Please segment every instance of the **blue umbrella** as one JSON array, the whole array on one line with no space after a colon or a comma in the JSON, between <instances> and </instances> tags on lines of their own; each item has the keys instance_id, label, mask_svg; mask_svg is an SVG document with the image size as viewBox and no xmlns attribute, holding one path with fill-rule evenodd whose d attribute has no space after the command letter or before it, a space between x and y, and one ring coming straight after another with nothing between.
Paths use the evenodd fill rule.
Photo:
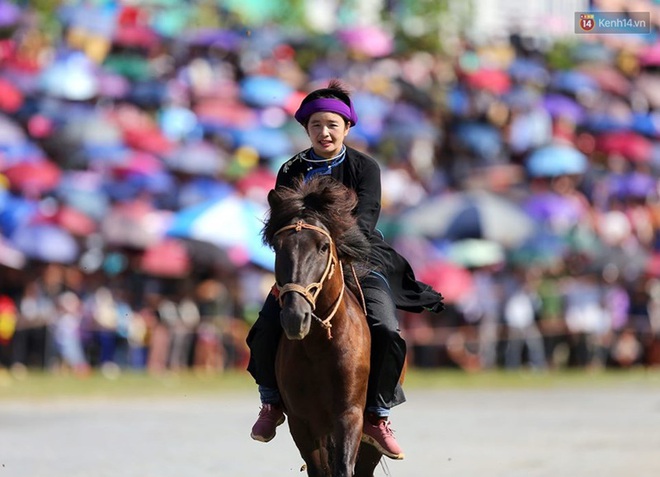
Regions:
<instances>
[{"instance_id":1,"label":"blue umbrella","mask_svg":"<svg viewBox=\"0 0 660 477\"><path fill-rule=\"evenodd\" d=\"M41 224L26 225L18 229L11 235L10 239L15 246L28 257L37 260L53 263L72 263L77 259L79 252L79 248L73 236L63 229L57 226L50 224L41 223Z\"/></svg>"},{"instance_id":2,"label":"blue umbrella","mask_svg":"<svg viewBox=\"0 0 660 477\"><path fill-rule=\"evenodd\" d=\"M555 73L552 78L550 85L556 90L574 94L582 92L595 92L599 90L598 83L592 78L586 74L575 70L563 70Z\"/></svg>"},{"instance_id":3,"label":"blue umbrella","mask_svg":"<svg viewBox=\"0 0 660 477\"><path fill-rule=\"evenodd\" d=\"M533 177L552 177L570 174L579 174L583 173L587 170L588 164L586 156L575 148L567 145L556 144L543 147L533 152L527 159L526 165L528 173Z\"/></svg>"},{"instance_id":4,"label":"blue umbrella","mask_svg":"<svg viewBox=\"0 0 660 477\"><path fill-rule=\"evenodd\" d=\"M280 156L289 156L296 152L294 146L285 130L280 128L271 128L263 126L236 131L236 139L239 146L246 146L254 148L263 158L274 158Z\"/></svg>"},{"instance_id":5,"label":"blue umbrella","mask_svg":"<svg viewBox=\"0 0 660 477\"><path fill-rule=\"evenodd\" d=\"M248 104L259 107L263 107L278 106L282 107L286 105L290 97L294 92L293 88L279 78L267 76L249 76L241 81L240 86L240 95L242 100Z\"/></svg>"},{"instance_id":6,"label":"blue umbrella","mask_svg":"<svg viewBox=\"0 0 660 477\"><path fill-rule=\"evenodd\" d=\"M233 191L233 187L227 183L210 177L201 176L186 182L178 187L178 204L179 208L186 208L196 204L202 203L211 200L218 200L229 196Z\"/></svg>"},{"instance_id":7,"label":"blue umbrella","mask_svg":"<svg viewBox=\"0 0 660 477\"><path fill-rule=\"evenodd\" d=\"M522 82L532 82L546 85L550 78L550 74L542 63L526 58L516 58L508 68L508 72L512 79Z\"/></svg>"},{"instance_id":8,"label":"blue umbrella","mask_svg":"<svg viewBox=\"0 0 660 477\"><path fill-rule=\"evenodd\" d=\"M485 159L493 159L497 157L502 150L502 137L500 131L495 127L489 124L480 122L464 122L457 125L454 130L454 134L459 144L469 150L480 158Z\"/></svg>"},{"instance_id":9,"label":"blue umbrella","mask_svg":"<svg viewBox=\"0 0 660 477\"><path fill-rule=\"evenodd\" d=\"M266 211L265 207L233 194L222 198L204 202L181 210L175 214L166 233L169 236L203 241L212 243L228 252L229 257L239 266L248 262L255 263L265 268L272 270L274 266L274 254L271 249L262 243L260 232L263 225L262 221Z\"/></svg>"}]
</instances>

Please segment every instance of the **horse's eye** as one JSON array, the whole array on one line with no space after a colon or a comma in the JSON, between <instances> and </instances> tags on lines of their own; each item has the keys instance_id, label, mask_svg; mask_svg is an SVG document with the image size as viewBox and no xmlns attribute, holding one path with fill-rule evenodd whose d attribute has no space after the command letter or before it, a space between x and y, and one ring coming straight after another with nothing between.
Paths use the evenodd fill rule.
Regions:
<instances>
[{"instance_id":1,"label":"horse's eye","mask_svg":"<svg viewBox=\"0 0 660 477\"><path fill-rule=\"evenodd\" d=\"M329 249L329 245L328 243L324 243L320 248L320 252L322 253L326 253Z\"/></svg>"}]
</instances>

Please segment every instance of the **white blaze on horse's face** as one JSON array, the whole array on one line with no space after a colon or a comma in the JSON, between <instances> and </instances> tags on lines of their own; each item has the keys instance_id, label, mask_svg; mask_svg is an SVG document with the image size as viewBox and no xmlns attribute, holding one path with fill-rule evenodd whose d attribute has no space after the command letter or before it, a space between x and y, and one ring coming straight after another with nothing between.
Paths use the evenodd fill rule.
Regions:
<instances>
[{"instance_id":1,"label":"white blaze on horse's face","mask_svg":"<svg viewBox=\"0 0 660 477\"><path fill-rule=\"evenodd\" d=\"M308 293L299 292L287 292L280 297L282 309L280 316L282 327L288 339L293 340L301 340L306 337L311 328L317 288L321 287L324 273L329 262L330 246L330 239L324 235L313 230L288 231L280 237L277 249L275 264L275 272L279 287L292 284L304 291L306 289Z\"/></svg>"}]
</instances>

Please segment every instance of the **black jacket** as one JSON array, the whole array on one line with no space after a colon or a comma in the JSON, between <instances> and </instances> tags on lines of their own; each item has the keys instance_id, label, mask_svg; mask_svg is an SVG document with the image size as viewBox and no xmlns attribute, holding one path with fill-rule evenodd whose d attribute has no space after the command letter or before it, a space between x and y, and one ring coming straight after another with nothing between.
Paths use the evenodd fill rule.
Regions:
<instances>
[{"instance_id":1,"label":"black jacket","mask_svg":"<svg viewBox=\"0 0 660 477\"><path fill-rule=\"evenodd\" d=\"M392 291L397 308L418 313L426 309L438 312L443 309L442 296L428 285L417 280L408 261L391 247L376 228L381 208L381 185L380 168L375 159L354 149L347 147L345 160L331 169L330 176L356 192L358 197L358 204L355 211L360 228L367 237L372 247L370 262L376 271L382 274L387 280ZM304 177L310 168L315 165L306 160L310 150L305 150L284 163L278 172L276 184L291 187L295 178Z\"/></svg>"}]
</instances>

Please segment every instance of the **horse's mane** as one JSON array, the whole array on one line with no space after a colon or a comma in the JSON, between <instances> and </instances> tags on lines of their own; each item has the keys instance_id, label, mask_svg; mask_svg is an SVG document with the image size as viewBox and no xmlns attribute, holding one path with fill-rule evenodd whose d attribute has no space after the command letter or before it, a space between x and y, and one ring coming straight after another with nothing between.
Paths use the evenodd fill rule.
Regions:
<instances>
[{"instance_id":1,"label":"horse's mane","mask_svg":"<svg viewBox=\"0 0 660 477\"><path fill-rule=\"evenodd\" d=\"M357 204L357 196L354 191L328 176L317 176L305 182L297 180L292 187L279 186L270 192L268 196L270 210L262 231L262 237L265 244L272 246L276 233L280 228L300 220L313 224L320 223L327 229L335 244L339 259L345 263L366 263L370 248L370 244L360 229L353 211Z\"/></svg>"}]
</instances>

